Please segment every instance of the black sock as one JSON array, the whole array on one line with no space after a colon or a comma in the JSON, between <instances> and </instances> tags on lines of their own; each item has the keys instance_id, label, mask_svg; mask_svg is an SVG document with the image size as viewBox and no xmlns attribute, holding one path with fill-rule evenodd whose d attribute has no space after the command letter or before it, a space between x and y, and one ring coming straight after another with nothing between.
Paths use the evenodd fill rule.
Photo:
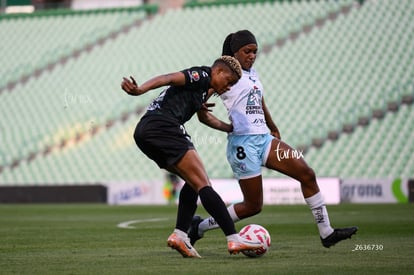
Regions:
<instances>
[{"instance_id":1,"label":"black sock","mask_svg":"<svg viewBox=\"0 0 414 275\"><path fill-rule=\"evenodd\" d=\"M179 199L178 211L177 213L176 228L181 230L187 232L189 228L197 207L197 203L198 195L196 191L187 183L185 183L180 192Z\"/></svg>"},{"instance_id":2,"label":"black sock","mask_svg":"<svg viewBox=\"0 0 414 275\"><path fill-rule=\"evenodd\" d=\"M226 236L236 233L235 227L233 222L223 201L220 196L215 192L211 186L207 186L200 189L199 193L200 199L203 205L206 210L215 220L220 226Z\"/></svg>"}]
</instances>

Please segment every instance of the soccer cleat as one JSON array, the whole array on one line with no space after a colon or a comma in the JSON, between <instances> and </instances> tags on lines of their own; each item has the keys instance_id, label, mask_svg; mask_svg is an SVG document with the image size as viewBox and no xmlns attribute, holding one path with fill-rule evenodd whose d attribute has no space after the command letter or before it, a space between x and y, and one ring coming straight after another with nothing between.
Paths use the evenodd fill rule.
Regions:
<instances>
[{"instance_id":1,"label":"soccer cleat","mask_svg":"<svg viewBox=\"0 0 414 275\"><path fill-rule=\"evenodd\" d=\"M183 257L188 258L186 257L195 258L201 258L201 257L198 253L192 246L189 242L189 238L184 238L179 237L176 233L172 233L169 237L167 241L167 245L173 249L177 250Z\"/></svg>"},{"instance_id":2,"label":"soccer cleat","mask_svg":"<svg viewBox=\"0 0 414 275\"><path fill-rule=\"evenodd\" d=\"M358 228L359 227L350 227L348 228L342 228L334 229L334 232L330 235L324 239L321 238L322 245L327 248L328 248L345 239L349 238L357 232Z\"/></svg>"},{"instance_id":3,"label":"soccer cleat","mask_svg":"<svg viewBox=\"0 0 414 275\"><path fill-rule=\"evenodd\" d=\"M199 216L194 216L191 223L188 233L188 236L190 240L191 245L194 245L196 241L202 238L203 236L202 234L201 237L198 233L199 229L199 224L204 220Z\"/></svg>"},{"instance_id":4,"label":"soccer cleat","mask_svg":"<svg viewBox=\"0 0 414 275\"><path fill-rule=\"evenodd\" d=\"M239 241L235 242L233 241L229 241L228 244L228 250L231 255L237 254L243 251L253 250L263 248L263 244L259 242L254 242L242 239L243 238L239 238Z\"/></svg>"}]
</instances>

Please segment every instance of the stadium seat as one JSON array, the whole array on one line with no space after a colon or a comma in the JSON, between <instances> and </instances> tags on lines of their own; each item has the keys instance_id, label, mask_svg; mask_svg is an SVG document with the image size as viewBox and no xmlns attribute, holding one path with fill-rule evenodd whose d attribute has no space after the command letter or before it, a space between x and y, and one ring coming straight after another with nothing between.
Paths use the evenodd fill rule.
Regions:
<instances>
[{"instance_id":1,"label":"stadium seat","mask_svg":"<svg viewBox=\"0 0 414 275\"><path fill-rule=\"evenodd\" d=\"M143 110L162 90L152 91L138 98L125 95L119 87L123 76L134 75L139 83L155 75L183 69L193 65L210 65L221 52L222 42L227 34L242 29L249 29L256 34L260 50L255 66L264 85L266 102L282 134L282 138L294 147L309 146L304 156L319 176L366 177L413 176L412 138L414 115L412 104L414 97L413 78L414 6L411 1L365 1L362 6L353 0L340 1L265 1L257 3L194 7L174 10L145 19L145 12L115 10L108 12L74 13L51 16L30 16L0 20L0 35L7 38L2 46L14 58L0 57L0 89L12 81L18 81L8 92L0 93L0 130L7 129L1 137L1 164L7 167L0 172L0 185L15 183L86 183L163 178L162 172L137 149L132 138L134 128ZM208 128L193 118L186 126L205 164L210 178L233 177L226 160L226 135ZM219 98L213 98L215 116L227 120L226 111ZM38 156L30 162L24 161L32 151L42 151L48 146L56 146L52 153ZM53 66L38 76L35 70L54 62ZM315 138L324 141L319 148L311 147ZM264 171L264 176L284 176L271 171ZM76 136L80 133L86 134L84 140L76 143ZM102 127L95 135L87 135L96 126ZM329 140L328 135L333 132L338 134L337 140ZM63 140L69 144L60 149L56 148ZM20 78L27 73L30 77L23 83ZM17 165L10 169L16 159L23 160ZM82 49L76 57L71 55L77 49ZM123 114L136 114L123 119ZM95 46L90 49L84 48L91 43ZM141 18L142 24L133 24ZM24 38L33 42L24 44ZM133 26L126 31L124 26ZM111 122L113 127L104 127ZM104 37L109 39L97 43Z\"/></svg>"}]
</instances>

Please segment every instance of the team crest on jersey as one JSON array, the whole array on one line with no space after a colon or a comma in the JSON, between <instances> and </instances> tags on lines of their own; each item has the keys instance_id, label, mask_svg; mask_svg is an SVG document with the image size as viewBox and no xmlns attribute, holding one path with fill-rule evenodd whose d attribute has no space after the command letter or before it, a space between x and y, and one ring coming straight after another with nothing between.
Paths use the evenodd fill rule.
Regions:
<instances>
[{"instance_id":1,"label":"team crest on jersey","mask_svg":"<svg viewBox=\"0 0 414 275\"><path fill-rule=\"evenodd\" d=\"M192 71L190 75L190 79L196 81L198 81L200 78L200 76L198 72L196 71Z\"/></svg>"}]
</instances>

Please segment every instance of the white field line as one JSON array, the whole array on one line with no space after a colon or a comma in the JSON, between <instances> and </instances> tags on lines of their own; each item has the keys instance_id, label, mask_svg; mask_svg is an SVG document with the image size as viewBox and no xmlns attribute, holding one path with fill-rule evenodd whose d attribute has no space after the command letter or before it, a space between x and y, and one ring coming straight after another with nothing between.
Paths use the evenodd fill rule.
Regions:
<instances>
[{"instance_id":1,"label":"white field line","mask_svg":"<svg viewBox=\"0 0 414 275\"><path fill-rule=\"evenodd\" d=\"M133 226L132 225L132 224L143 223L156 222L168 220L168 218L155 218L151 219L144 219L134 220L122 222L117 225L118 228L129 229L134 229L137 227Z\"/></svg>"}]
</instances>

